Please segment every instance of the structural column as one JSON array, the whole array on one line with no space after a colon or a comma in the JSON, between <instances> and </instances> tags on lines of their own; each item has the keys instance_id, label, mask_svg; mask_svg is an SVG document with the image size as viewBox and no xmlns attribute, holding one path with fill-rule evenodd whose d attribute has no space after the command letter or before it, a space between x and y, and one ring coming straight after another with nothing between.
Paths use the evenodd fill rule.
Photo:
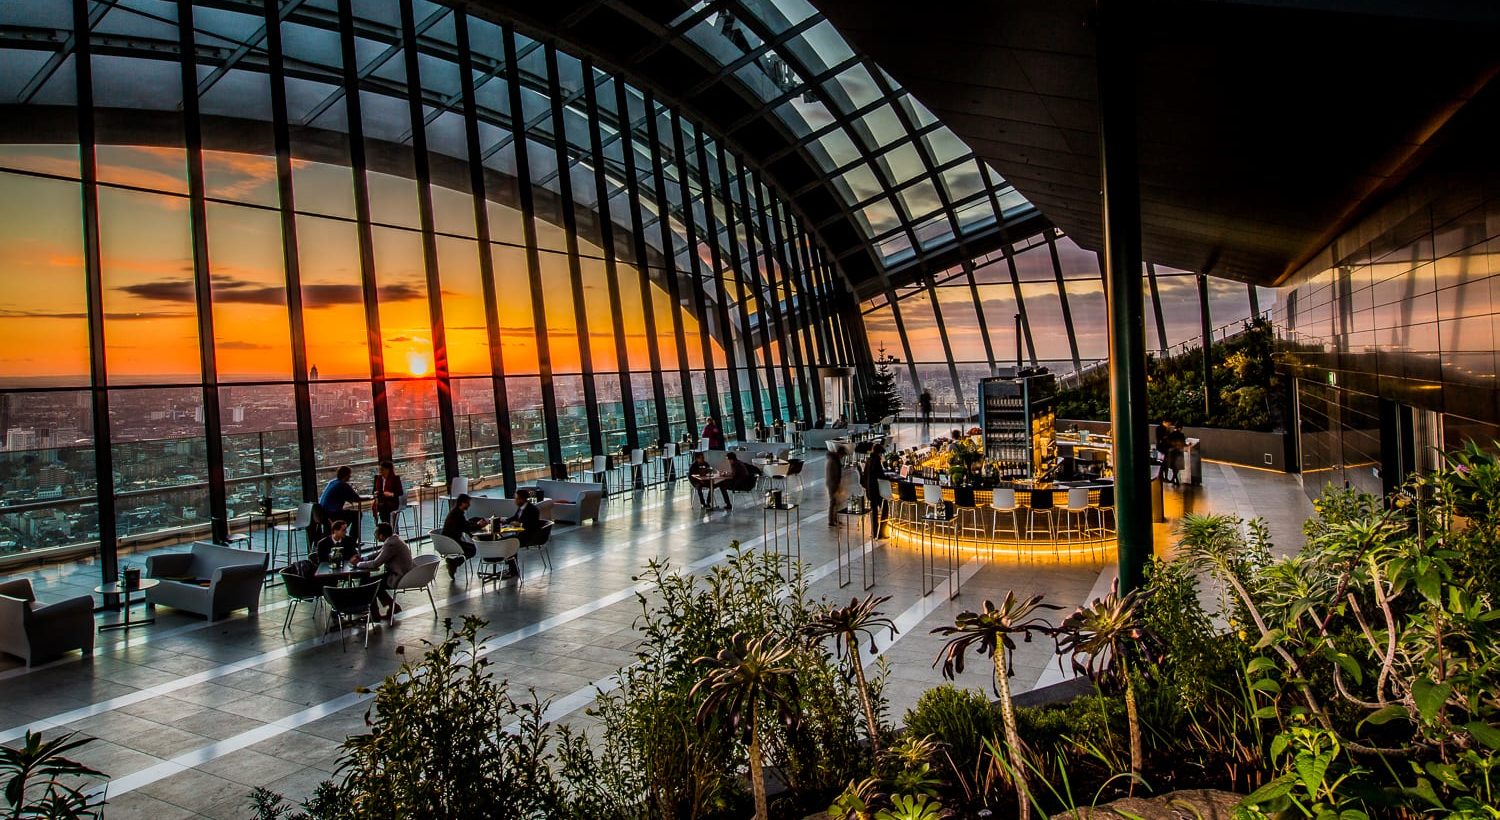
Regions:
<instances>
[{"instance_id":1,"label":"structural column","mask_svg":"<svg viewBox=\"0 0 1500 820\"><path fill-rule=\"evenodd\" d=\"M1147 415L1140 200L1136 130L1135 76L1129 4L1123 0L1101 0L1097 5L1096 27L1104 254L1108 317L1110 400L1113 434L1118 536L1119 588L1123 594L1138 588L1154 546L1149 480L1149 431Z\"/></svg>"}]
</instances>

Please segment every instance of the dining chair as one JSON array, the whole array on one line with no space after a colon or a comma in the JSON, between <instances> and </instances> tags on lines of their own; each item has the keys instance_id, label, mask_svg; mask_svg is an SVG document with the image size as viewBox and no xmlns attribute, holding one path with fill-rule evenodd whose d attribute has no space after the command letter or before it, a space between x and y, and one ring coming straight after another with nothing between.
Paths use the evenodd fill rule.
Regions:
<instances>
[{"instance_id":1,"label":"dining chair","mask_svg":"<svg viewBox=\"0 0 1500 820\"><path fill-rule=\"evenodd\" d=\"M552 566L548 544L553 530L553 521L546 521L542 523L540 532L532 543L522 543L521 548L526 549L536 549L541 553L544 564L548 571L552 571Z\"/></svg>"},{"instance_id":2,"label":"dining chair","mask_svg":"<svg viewBox=\"0 0 1500 820\"><path fill-rule=\"evenodd\" d=\"M519 558L520 542L518 538L505 538L503 539L484 539L476 541L477 554L476 559L480 565L478 572L482 590L485 583L492 581L498 582L501 578L505 563L514 560L516 564L518 583L524 581L524 572Z\"/></svg>"},{"instance_id":3,"label":"dining chair","mask_svg":"<svg viewBox=\"0 0 1500 820\"><path fill-rule=\"evenodd\" d=\"M463 564L468 574L472 575L473 570L472 563L467 560L467 556L462 546L457 540L445 535L440 530L432 530L427 533L437 555L445 559L452 556L466 559Z\"/></svg>"},{"instance_id":4,"label":"dining chair","mask_svg":"<svg viewBox=\"0 0 1500 820\"><path fill-rule=\"evenodd\" d=\"M427 594L434 613L434 618L438 617L436 605L431 592L431 585L435 578L437 570L442 561L438 555L424 554L414 557L413 568L399 578L396 585L389 590L394 600L400 593L422 590ZM394 617L394 607L392 607L392 617Z\"/></svg>"},{"instance_id":5,"label":"dining chair","mask_svg":"<svg viewBox=\"0 0 1500 820\"><path fill-rule=\"evenodd\" d=\"M284 620L283 633L288 631L299 603L313 603L315 623L321 624L320 615L325 585L323 581L299 572L293 567L287 567L280 572L285 591L290 603Z\"/></svg>"},{"instance_id":6,"label":"dining chair","mask_svg":"<svg viewBox=\"0 0 1500 820\"><path fill-rule=\"evenodd\" d=\"M364 630L364 647L368 647L369 634L373 618L373 608L384 580L382 578L365 584L351 587L326 586L322 593L331 614L336 618L340 633L341 649L346 650L346 629L349 624L360 623Z\"/></svg>"},{"instance_id":7,"label":"dining chair","mask_svg":"<svg viewBox=\"0 0 1500 820\"><path fill-rule=\"evenodd\" d=\"M439 500L444 503L444 508L443 515L445 515L458 496L467 494L469 493L470 483L469 479L463 476L455 476L450 483L448 494L440 496Z\"/></svg>"}]
</instances>

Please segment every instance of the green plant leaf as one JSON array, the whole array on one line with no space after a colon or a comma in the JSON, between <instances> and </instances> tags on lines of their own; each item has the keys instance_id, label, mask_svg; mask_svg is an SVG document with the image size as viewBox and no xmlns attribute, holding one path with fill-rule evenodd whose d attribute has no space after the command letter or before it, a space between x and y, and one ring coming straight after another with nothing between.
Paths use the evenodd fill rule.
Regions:
<instances>
[{"instance_id":1,"label":"green plant leaf","mask_svg":"<svg viewBox=\"0 0 1500 820\"><path fill-rule=\"evenodd\" d=\"M1262 657L1253 658L1246 666L1245 672L1247 676L1254 676L1260 673L1276 669L1276 664L1274 660L1268 657Z\"/></svg>"},{"instance_id":2,"label":"green plant leaf","mask_svg":"<svg viewBox=\"0 0 1500 820\"><path fill-rule=\"evenodd\" d=\"M1274 696L1279 695L1282 691L1281 685L1274 680L1269 678L1263 678L1255 680L1251 685L1251 690L1262 692Z\"/></svg>"},{"instance_id":3,"label":"green plant leaf","mask_svg":"<svg viewBox=\"0 0 1500 820\"><path fill-rule=\"evenodd\" d=\"M1279 713L1277 707L1273 705L1259 708L1252 715L1253 718L1262 720L1271 719L1277 717Z\"/></svg>"},{"instance_id":4,"label":"green plant leaf","mask_svg":"<svg viewBox=\"0 0 1500 820\"><path fill-rule=\"evenodd\" d=\"M1411 692L1423 720L1433 720L1438 715L1451 692L1453 687L1451 683L1434 683L1425 674L1413 681Z\"/></svg>"},{"instance_id":5,"label":"green plant leaf","mask_svg":"<svg viewBox=\"0 0 1500 820\"><path fill-rule=\"evenodd\" d=\"M1364 719L1360 724L1382 725L1396 719L1403 719L1408 717L1408 713L1405 707L1395 704L1391 704L1376 711Z\"/></svg>"},{"instance_id":6,"label":"green plant leaf","mask_svg":"<svg viewBox=\"0 0 1500 820\"><path fill-rule=\"evenodd\" d=\"M1280 641L1286 636L1282 629L1269 629L1251 649L1258 651L1267 648Z\"/></svg>"},{"instance_id":7,"label":"green plant leaf","mask_svg":"<svg viewBox=\"0 0 1500 820\"><path fill-rule=\"evenodd\" d=\"M1500 730L1481 722L1476 721L1466 724L1465 729L1477 740L1485 746L1492 750L1500 750Z\"/></svg>"},{"instance_id":8,"label":"green plant leaf","mask_svg":"<svg viewBox=\"0 0 1500 820\"><path fill-rule=\"evenodd\" d=\"M1241 805L1247 807L1255 806L1271 802L1289 794L1295 783L1295 777L1289 773L1280 776L1270 781L1243 799Z\"/></svg>"}]
</instances>

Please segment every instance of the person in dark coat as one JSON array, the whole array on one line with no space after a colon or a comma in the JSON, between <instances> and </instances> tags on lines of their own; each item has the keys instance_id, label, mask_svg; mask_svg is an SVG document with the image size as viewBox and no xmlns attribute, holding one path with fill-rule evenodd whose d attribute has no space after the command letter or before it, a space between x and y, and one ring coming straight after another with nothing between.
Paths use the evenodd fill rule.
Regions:
<instances>
[{"instance_id":1,"label":"person in dark coat","mask_svg":"<svg viewBox=\"0 0 1500 820\"><path fill-rule=\"evenodd\" d=\"M466 560L474 557L478 551L471 539L472 534L482 530L490 523L482 518L471 518L466 515L471 505L471 497L467 494L461 494L455 498L440 530L441 534L456 541L463 550L464 556L447 555L445 559L450 577L456 577L456 570L463 565Z\"/></svg>"},{"instance_id":2,"label":"person in dark coat","mask_svg":"<svg viewBox=\"0 0 1500 820\"><path fill-rule=\"evenodd\" d=\"M864 467L862 481L869 508L872 538L878 541L882 539L882 528L884 469L882 464L884 448L878 441L872 448Z\"/></svg>"},{"instance_id":3,"label":"person in dark coat","mask_svg":"<svg viewBox=\"0 0 1500 820\"><path fill-rule=\"evenodd\" d=\"M331 533L318 541L315 547L315 556L318 563L329 563L336 559L346 562L355 560L360 556L358 540L350 535L348 521L337 520L332 523Z\"/></svg>"},{"instance_id":4,"label":"person in dark coat","mask_svg":"<svg viewBox=\"0 0 1500 820\"><path fill-rule=\"evenodd\" d=\"M842 509L844 498L846 494L841 485L843 476L844 464L842 451L838 449L831 449L828 454L825 464L825 481L829 497L829 515L828 526L836 528L839 524L838 511Z\"/></svg>"},{"instance_id":5,"label":"person in dark coat","mask_svg":"<svg viewBox=\"0 0 1500 820\"><path fill-rule=\"evenodd\" d=\"M374 484L375 514L377 521L394 525L393 515L399 511L404 490L401 479L396 473L392 462L384 461L380 465Z\"/></svg>"},{"instance_id":6,"label":"person in dark coat","mask_svg":"<svg viewBox=\"0 0 1500 820\"><path fill-rule=\"evenodd\" d=\"M713 418L709 418L706 423L701 435L708 444L708 449L715 450L726 450L726 440L722 430Z\"/></svg>"}]
</instances>

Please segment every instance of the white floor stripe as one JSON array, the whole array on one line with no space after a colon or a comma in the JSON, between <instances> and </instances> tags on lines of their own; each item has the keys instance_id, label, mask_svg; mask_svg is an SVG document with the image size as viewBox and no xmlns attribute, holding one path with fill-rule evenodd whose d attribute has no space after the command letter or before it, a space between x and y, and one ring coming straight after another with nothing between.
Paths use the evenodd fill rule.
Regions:
<instances>
[{"instance_id":1,"label":"white floor stripe","mask_svg":"<svg viewBox=\"0 0 1500 820\"><path fill-rule=\"evenodd\" d=\"M57 728L67 724L109 712L281 659L299 652L308 651L324 644L320 636L225 664L171 681L32 721L0 731L0 744L24 737L26 732ZM594 561L608 554L635 548L664 538L669 535L701 524L701 519L696 517L672 527L626 541L612 548L607 547L555 564L554 571L570 568ZM443 598L444 605L481 596L483 588L470 588L460 595ZM431 612L430 604L404 609L397 619L403 620ZM822 479L808 480L808 485L813 485ZM205 623L194 627L201 628L210 625Z\"/></svg>"},{"instance_id":2,"label":"white floor stripe","mask_svg":"<svg viewBox=\"0 0 1500 820\"><path fill-rule=\"evenodd\" d=\"M288 732L373 697L372 693L363 694L351 693L234 736L185 753L175 758L112 781L107 788L110 796L122 795L259 742ZM478 651L481 657L495 651L575 621L601 609L632 598L650 589L650 583L642 582L578 606L559 614L525 626L486 641ZM678 573L691 572L708 567L725 560L730 553L719 551L677 569ZM765 536L741 543L744 549L756 549L765 541ZM823 512L808 517L806 521L814 521L827 515Z\"/></svg>"}]
</instances>

